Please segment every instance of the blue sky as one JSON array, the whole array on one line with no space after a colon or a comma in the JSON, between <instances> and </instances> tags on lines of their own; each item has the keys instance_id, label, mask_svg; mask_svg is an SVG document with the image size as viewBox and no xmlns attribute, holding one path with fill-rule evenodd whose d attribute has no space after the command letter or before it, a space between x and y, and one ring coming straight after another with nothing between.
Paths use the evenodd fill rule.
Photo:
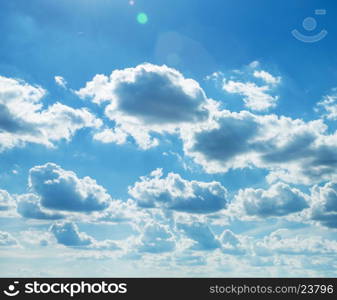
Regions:
<instances>
[{"instance_id":1,"label":"blue sky","mask_svg":"<svg viewBox=\"0 0 337 300\"><path fill-rule=\"evenodd\" d=\"M27 1L11 0L0 4L0 198L0 276L302 276L337 276L336 254L337 204L337 73L335 5L332 1L214 1L208 2L184 0L163 1L91 0ZM299 40L291 34L296 29L307 37L318 36L325 30L328 34L312 44ZM147 22L139 22L139 14L146 14Z\"/></svg>"}]
</instances>

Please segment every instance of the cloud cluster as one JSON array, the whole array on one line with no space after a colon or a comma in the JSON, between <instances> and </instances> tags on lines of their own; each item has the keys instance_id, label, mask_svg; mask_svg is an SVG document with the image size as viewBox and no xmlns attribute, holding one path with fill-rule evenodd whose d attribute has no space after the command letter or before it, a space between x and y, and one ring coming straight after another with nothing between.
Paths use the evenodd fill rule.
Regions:
<instances>
[{"instance_id":1,"label":"cloud cluster","mask_svg":"<svg viewBox=\"0 0 337 300\"><path fill-rule=\"evenodd\" d=\"M289 214L301 211L308 207L308 199L309 197L296 188L292 188L288 185L280 182L270 186L268 190L248 188L239 191L235 198L235 201L230 205L239 215L250 216L261 218L285 216Z\"/></svg>"},{"instance_id":2,"label":"cloud cluster","mask_svg":"<svg viewBox=\"0 0 337 300\"><path fill-rule=\"evenodd\" d=\"M141 64L134 68L129 68L122 70L115 70L109 77L102 75L97 75L81 89L76 93L83 98L91 98L93 102L99 104L106 103L105 112L106 116L116 124L115 129L105 129L94 137L104 142L124 142L127 136L132 136L140 147L145 149L157 145L158 141L150 136L152 131L161 134L165 132L173 132L183 125L202 121L207 119L209 113L206 107L208 102L204 92L196 81L184 78L182 74L171 68L149 64Z\"/></svg>"},{"instance_id":3,"label":"cloud cluster","mask_svg":"<svg viewBox=\"0 0 337 300\"><path fill-rule=\"evenodd\" d=\"M226 172L230 169L250 167L264 168L270 171L268 179L272 181L281 178L286 181L297 183L311 184L313 182L319 182L336 177L335 169L337 165L337 133L327 135L327 126L320 120L305 122L300 119L292 119L284 116L268 115L256 115L246 111L242 111L238 113L224 110L218 112L213 120L199 126L195 126L194 130L187 130L182 132L185 153L190 156L209 173Z\"/></svg>"},{"instance_id":4,"label":"cloud cluster","mask_svg":"<svg viewBox=\"0 0 337 300\"><path fill-rule=\"evenodd\" d=\"M332 240L328 240L321 237L314 236L310 237L301 236L289 237L290 232L286 229L280 229L269 234L271 235L266 236L255 244L254 250L257 254L262 256L269 255L275 255L275 253L289 255L306 255L329 254L335 254L337 250L337 242Z\"/></svg>"},{"instance_id":5,"label":"cloud cluster","mask_svg":"<svg viewBox=\"0 0 337 300\"><path fill-rule=\"evenodd\" d=\"M135 183L133 187L129 187L129 193L137 202L139 206L149 208L163 208L177 211L202 214L203 213L211 213L222 209L227 206L227 190L218 182L210 182L190 181L183 179L179 174L169 173L164 179L161 168L153 171L149 177L141 177L140 181Z\"/></svg>"},{"instance_id":6,"label":"cloud cluster","mask_svg":"<svg viewBox=\"0 0 337 300\"><path fill-rule=\"evenodd\" d=\"M65 170L53 163L48 163L41 166L36 166L29 170L29 187L40 197L41 205L46 208L63 211L80 212L87 212L100 211L106 209L109 205L112 199L105 189L101 186L97 184L95 180L89 177L79 178L77 176L74 172Z\"/></svg>"},{"instance_id":7,"label":"cloud cluster","mask_svg":"<svg viewBox=\"0 0 337 300\"><path fill-rule=\"evenodd\" d=\"M40 87L33 86L18 80L0 76L0 151L23 145L27 143L33 143L42 144L48 147L53 147L55 142L63 139L68 140L74 135L77 130L86 127L100 127L102 122L98 119L86 109L74 109L60 103L56 103L46 108L43 108L42 100L46 93L46 91Z\"/></svg>"}]
</instances>

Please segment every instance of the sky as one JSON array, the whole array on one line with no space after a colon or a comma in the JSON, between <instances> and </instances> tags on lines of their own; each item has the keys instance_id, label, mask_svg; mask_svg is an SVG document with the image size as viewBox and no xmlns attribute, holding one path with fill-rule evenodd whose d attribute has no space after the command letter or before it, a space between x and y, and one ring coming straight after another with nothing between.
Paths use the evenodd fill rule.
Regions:
<instances>
[{"instance_id":1,"label":"sky","mask_svg":"<svg viewBox=\"0 0 337 300\"><path fill-rule=\"evenodd\" d=\"M337 277L337 80L336 3L329 1L216 0L212 1L170 0L88 0L28 1L13 0L0 3L0 277L300 277Z\"/></svg>"}]
</instances>

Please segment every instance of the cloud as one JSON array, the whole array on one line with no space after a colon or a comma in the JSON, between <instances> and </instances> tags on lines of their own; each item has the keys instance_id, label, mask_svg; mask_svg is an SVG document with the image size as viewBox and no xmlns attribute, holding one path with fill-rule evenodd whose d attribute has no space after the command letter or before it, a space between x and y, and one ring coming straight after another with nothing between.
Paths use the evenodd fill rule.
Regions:
<instances>
[{"instance_id":1,"label":"cloud","mask_svg":"<svg viewBox=\"0 0 337 300\"><path fill-rule=\"evenodd\" d=\"M322 101L317 103L316 111L324 110L323 111L323 117L324 117L330 120L337 120L337 89L333 89L331 95L326 95L323 99Z\"/></svg>"},{"instance_id":2,"label":"cloud","mask_svg":"<svg viewBox=\"0 0 337 300\"><path fill-rule=\"evenodd\" d=\"M229 80L224 82L223 86L223 90L227 92L227 93L236 94L242 95L246 107L258 111L264 111L271 108L275 107L278 100L278 96L273 96L269 94L270 89L269 85L259 86L252 82L242 82Z\"/></svg>"},{"instance_id":3,"label":"cloud","mask_svg":"<svg viewBox=\"0 0 337 300\"><path fill-rule=\"evenodd\" d=\"M130 199L126 201L116 200L112 201L109 207L102 211L93 213L93 221L101 223L123 223L136 222L141 220L145 218L146 213L142 210L140 210L135 201Z\"/></svg>"},{"instance_id":4,"label":"cloud","mask_svg":"<svg viewBox=\"0 0 337 300\"><path fill-rule=\"evenodd\" d=\"M227 190L218 182L210 182L190 181L183 179L179 174L169 173L164 179L161 168L153 171L150 176L141 177L140 181L135 183L133 187L129 187L129 193L137 202L139 206L150 208L164 208L183 212L196 213L211 213L225 208L227 204Z\"/></svg>"},{"instance_id":5,"label":"cloud","mask_svg":"<svg viewBox=\"0 0 337 300\"><path fill-rule=\"evenodd\" d=\"M89 177L79 178L77 176L74 172L65 170L53 163L47 163L46 165L32 167L29 172L29 186L41 199L41 205L46 208L64 211L81 212L87 212L100 211L105 209L108 207L112 200L110 196L103 187L97 184L95 180Z\"/></svg>"},{"instance_id":6,"label":"cloud","mask_svg":"<svg viewBox=\"0 0 337 300\"><path fill-rule=\"evenodd\" d=\"M71 222L65 222L61 223L57 223L53 224L50 228L50 232L54 235L58 243L66 246L79 247L84 246L88 246L94 243L94 242L93 238L84 233L80 232L76 224Z\"/></svg>"},{"instance_id":7,"label":"cloud","mask_svg":"<svg viewBox=\"0 0 337 300\"><path fill-rule=\"evenodd\" d=\"M86 109L74 109L60 103L56 103L44 109L42 99L46 95L46 91L40 87L30 85L22 81L0 76L0 152L18 146L22 146L28 143L33 143L42 144L48 147L53 147L55 142L63 139L70 140L77 130L86 127L100 127L102 122L98 119Z\"/></svg>"},{"instance_id":8,"label":"cloud","mask_svg":"<svg viewBox=\"0 0 337 300\"><path fill-rule=\"evenodd\" d=\"M173 133L181 126L185 124L191 124L208 119L208 111L206 107L208 102L204 92L196 81L184 78L183 75L174 69L163 66L159 66L151 64L141 64L134 68L129 68L122 70L116 70L108 77L104 75L97 75L81 89L76 93L83 98L90 98L95 103L99 104L106 103L105 112L106 116L117 125L112 129L106 129L102 133L96 134L95 139L105 142L117 142L122 143L126 140L125 136L132 136L141 148L146 149L157 145L158 141L151 136L152 132L161 134L169 132Z\"/></svg>"},{"instance_id":9,"label":"cloud","mask_svg":"<svg viewBox=\"0 0 337 300\"><path fill-rule=\"evenodd\" d=\"M313 220L318 222L324 226L332 228L337 228L337 182L327 182L323 187L315 186L313 187L311 193L311 200L310 215L309 217Z\"/></svg>"},{"instance_id":10,"label":"cloud","mask_svg":"<svg viewBox=\"0 0 337 300\"><path fill-rule=\"evenodd\" d=\"M221 247L221 245L219 241L215 236L207 224L199 222L194 222L190 223L177 223L177 228L183 231L186 235L186 236L194 241L194 243L191 249L196 250L206 251L210 251Z\"/></svg>"},{"instance_id":11,"label":"cloud","mask_svg":"<svg viewBox=\"0 0 337 300\"><path fill-rule=\"evenodd\" d=\"M231 230L225 229L222 233L219 239L219 240L221 244L221 248L224 253L232 255L242 255L246 253L245 245L241 242L240 237L234 234Z\"/></svg>"},{"instance_id":12,"label":"cloud","mask_svg":"<svg viewBox=\"0 0 337 300\"><path fill-rule=\"evenodd\" d=\"M14 201L12 197L7 191L3 190L0 189L0 211L5 211L10 210L15 206Z\"/></svg>"},{"instance_id":13,"label":"cloud","mask_svg":"<svg viewBox=\"0 0 337 300\"><path fill-rule=\"evenodd\" d=\"M200 124L189 130L182 130L181 136L183 140L185 153L191 157L209 173L226 172L230 169L253 167L263 168L269 170L268 181L274 181L280 178L288 182L309 184L335 178L335 170L337 166L337 133L327 134L327 127L322 120L317 120L306 122L300 119L292 119L284 116L268 115L256 115L246 111L237 113L224 110L216 112L214 119L206 123Z\"/></svg>"},{"instance_id":14,"label":"cloud","mask_svg":"<svg viewBox=\"0 0 337 300\"><path fill-rule=\"evenodd\" d=\"M58 243L68 247L78 247L83 250L98 250L102 251L106 250L113 251L121 249L117 244L117 243L111 240L97 241L92 237L83 232L80 232L78 226L72 222L67 221L59 223L55 223L50 227L49 231L53 234L56 239Z\"/></svg>"},{"instance_id":15,"label":"cloud","mask_svg":"<svg viewBox=\"0 0 337 300\"><path fill-rule=\"evenodd\" d=\"M255 70L253 74L254 77L262 79L265 83L273 85L276 85L280 83L281 81L281 77L274 77L273 75L266 71L262 70Z\"/></svg>"},{"instance_id":16,"label":"cloud","mask_svg":"<svg viewBox=\"0 0 337 300\"><path fill-rule=\"evenodd\" d=\"M56 83L56 84L65 89L67 88L67 81L61 76L55 76L54 79Z\"/></svg>"},{"instance_id":17,"label":"cloud","mask_svg":"<svg viewBox=\"0 0 337 300\"><path fill-rule=\"evenodd\" d=\"M57 213L53 213L49 211L44 210L41 206L40 203L40 199L37 195L33 194L23 194L25 195L21 195L17 196L17 211L22 217L27 218L33 219L50 220L55 220L64 218L65 216L61 214Z\"/></svg>"},{"instance_id":18,"label":"cloud","mask_svg":"<svg viewBox=\"0 0 337 300\"><path fill-rule=\"evenodd\" d=\"M304 194L299 190L295 188L292 188L288 185L280 182L270 186L268 190L248 188L239 191L235 198L234 202L231 205L232 209L243 216L252 216L260 218L285 216L289 214L301 211L308 207L308 196Z\"/></svg>"},{"instance_id":19,"label":"cloud","mask_svg":"<svg viewBox=\"0 0 337 300\"><path fill-rule=\"evenodd\" d=\"M260 64L258 61L254 61L247 66L244 66L240 69L236 69L225 73L218 71L206 77L206 80L211 80L215 82L216 86L220 88L227 93L240 95L246 107L252 110L259 111L265 111L269 109L274 108L277 104L279 97L274 95L275 89L281 82L282 78L279 76L274 76L270 73L260 68Z\"/></svg>"},{"instance_id":20,"label":"cloud","mask_svg":"<svg viewBox=\"0 0 337 300\"><path fill-rule=\"evenodd\" d=\"M289 237L289 230L285 229L278 229L267 236L263 238L263 240L257 242L254 247L255 253L262 256L279 254L292 255L314 255L331 254L335 255L337 248L337 242L332 240L328 240L323 238L319 236L314 236L310 237L302 236Z\"/></svg>"},{"instance_id":21,"label":"cloud","mask_svg":"<svg viewBox=\"0 0 337 300\"><path fill-rule=\"evenodd\" d=\"M14 246L18 245L18 243L16 239L9 233L8 232L0 231L0 246Z\"/></svg>"},{"instance_id":22,"label":"cloud","mask_svg":"<svg viewBox=\"0 0 337 300\"><path fill-rule=\"evenodd\" d=\"M146 225L141 235L140 240L137 246L139 252L151 253L156 254L174 251L176 245L175 243L174 236L167 225L164 225L152 222L152 223Z\"/></svg>"}]
</instances>

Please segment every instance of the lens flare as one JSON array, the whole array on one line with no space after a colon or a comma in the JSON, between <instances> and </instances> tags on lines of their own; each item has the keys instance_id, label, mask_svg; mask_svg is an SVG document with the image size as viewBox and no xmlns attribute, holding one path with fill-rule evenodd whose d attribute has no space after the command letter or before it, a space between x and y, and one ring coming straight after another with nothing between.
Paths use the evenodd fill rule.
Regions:
<instances>
[{"instance_id":1,"label":"lens flare","mask_svg":"<svg viewBox=\"0 0 337 300\"><path fill-rule=\"evenodd\" d=\"M146 24L148 22L148 18L147 14L143 13L139 13L137 16L137 19L138 23L142 24Z\"/></svg>"}]
</instances>

